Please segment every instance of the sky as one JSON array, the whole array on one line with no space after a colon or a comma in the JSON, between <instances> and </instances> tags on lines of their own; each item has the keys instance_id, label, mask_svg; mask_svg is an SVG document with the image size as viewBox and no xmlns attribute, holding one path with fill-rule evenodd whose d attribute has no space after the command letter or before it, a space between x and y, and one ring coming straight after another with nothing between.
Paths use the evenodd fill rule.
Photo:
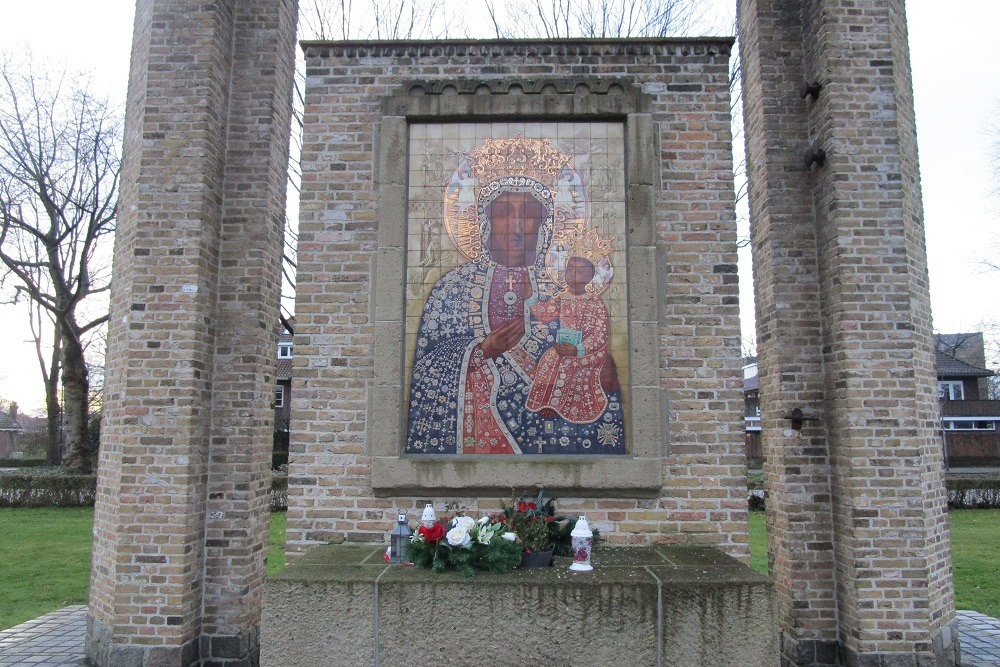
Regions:
<instances>
[{"instance_id":1,"label":"sky","mask_svg":"<svg viewBox=\"0 0 1000 667\"><path fill-rule=\"evenodd\" d=\"M1000 176L991 163L989 124L1000 120L1000 42L994 33L1000 22L1000 3L996 0L952 0L945 11L937 0L906 0L933 310L936 332L972 331L981 321L1000 320L1000 272L983 272L979 260L1000 253L1000 195L990 194ZM0 53L19 53L29 48L34 58L71 71L91 70L94 88L106 94L114 104L123 105L127 83L134 0L34 0L30 2L5 1L0 26ZM42 384L23 307L0 306L0 345L6 352L0 360L0 397L17 401L23 410L34 411L43 405ZM710 34L724 34L731 25L736 0L706 0ZM745 252L740 264L744 337L752 335L752 308L749 258Z\"/></svg>"}]
</instances>

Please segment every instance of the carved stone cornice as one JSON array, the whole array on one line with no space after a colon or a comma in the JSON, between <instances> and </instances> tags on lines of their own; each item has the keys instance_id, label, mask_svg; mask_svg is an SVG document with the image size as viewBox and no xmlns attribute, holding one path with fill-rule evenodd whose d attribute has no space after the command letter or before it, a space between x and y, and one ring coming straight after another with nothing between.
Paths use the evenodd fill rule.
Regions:
<instances>
[{"instance_id":1,"label":"carved stone cornice","mask_svg":"<svg viewBox=\"0 0 1000 667\"><path fill-rule=\"evenodd\" d=\"M581 39L541 40L430 40L398 41L302 41L301 46L307 59L385 57L395 58L474 57L490 58L517 57L627 56L720 57L729 58L735 39L730 37L705 37L699 38Z\"/></svg>"}]
</instances>

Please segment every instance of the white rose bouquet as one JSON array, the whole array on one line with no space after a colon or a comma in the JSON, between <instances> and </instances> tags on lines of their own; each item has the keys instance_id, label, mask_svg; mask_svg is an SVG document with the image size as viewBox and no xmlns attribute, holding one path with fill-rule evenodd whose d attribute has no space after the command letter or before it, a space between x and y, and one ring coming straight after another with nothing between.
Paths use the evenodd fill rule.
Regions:
<instances>
[{"instance_id":1,"label":"white rose bouquet","mask_svg":"<svg viewBox=\"0 0 1000 667\"><path fill-rule=\"evenodd\" d=\"M514 542L503 523L484 516L478 520L461 514L450 519L446 517L431 527L420 526L405 549L407 560L417 565L441 572L448 570L457 570L469 577L477 570L505 572L519 566L521 558L521 547Z\"/></svg>"}]
</instances>

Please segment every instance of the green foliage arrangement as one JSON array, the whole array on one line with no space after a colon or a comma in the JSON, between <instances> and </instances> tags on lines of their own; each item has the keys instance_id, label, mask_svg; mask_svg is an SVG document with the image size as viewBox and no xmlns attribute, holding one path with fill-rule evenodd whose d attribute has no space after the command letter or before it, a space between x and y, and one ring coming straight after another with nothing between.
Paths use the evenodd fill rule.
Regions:
<instances>
[{"instance_id":1,"label":"green foliage arrangement","mask_svg":"<svg viewBox=\"0 0 1000 667\"><path fill-rule=\"evenodd\" d=\"M544 499L544 492L540 490L533 500L513 500L510 506L503 505L503 513L502 522L517 535L518 540L526 551L547 550L550 546L554 547L554 556L572 556L571 534L579 518L556 515L556 498ZM595 545L599 537L599 531L594 530Z\"/></svg>"},{"instance_id":2,"label":"green foliage arrangement","mask_svg":"<svg viewBox=\"0 0 1000 667\"><path fill-rule=\"evenodd\" d=\"M439 572L454 570L471 577L477 570L501 573L514 569L521 561L521 546L515 542L516 536L505 529L504 525L484 516L478 521L466 516L457 516L449 520L445 518L430 527L420 526L404 549L405 558L415 565Z\"/></svg>"},{"instance_id":3,"label":"green foliage arrangement","mask_svg":"<svg viewBox=\"0 0 1000 667\"><path fill-rule=\"evenodd\" d=\"M516 534L518 541L526 552L546 551L554 541L549 525L555 521L554 511L555 507L553 498L543 502L542 495L540 491L538 497L533 501L513 501L510 507L503 505L503 522L509 530Z\"/></svg>"}]
</instances>

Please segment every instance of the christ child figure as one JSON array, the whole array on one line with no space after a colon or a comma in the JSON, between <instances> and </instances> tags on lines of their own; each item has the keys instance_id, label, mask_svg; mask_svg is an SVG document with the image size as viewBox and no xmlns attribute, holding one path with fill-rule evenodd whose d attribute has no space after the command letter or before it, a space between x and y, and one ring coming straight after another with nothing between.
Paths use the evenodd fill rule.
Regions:
<instances>
[{"instance_id":1,"label":"christ child figure","mask_svg":"<svg viewBox=\"0 0 1000 667\"><path fill-rule=\"evenodd\" d=\"M567 261L565 271L565 289L552 299L531 305L531 315L538 321L548 323L558 320L559 326L553 346L544 352L535 369L526 407L546 418L560 416L571 423L592 423L604 412L608 403L607 391L617 391L617 370L608 352L609 332L609 315L604 302L595 291L587 289L595 277L595 266L589 259L572 255Z\"/></svg>"}]
</instances>

